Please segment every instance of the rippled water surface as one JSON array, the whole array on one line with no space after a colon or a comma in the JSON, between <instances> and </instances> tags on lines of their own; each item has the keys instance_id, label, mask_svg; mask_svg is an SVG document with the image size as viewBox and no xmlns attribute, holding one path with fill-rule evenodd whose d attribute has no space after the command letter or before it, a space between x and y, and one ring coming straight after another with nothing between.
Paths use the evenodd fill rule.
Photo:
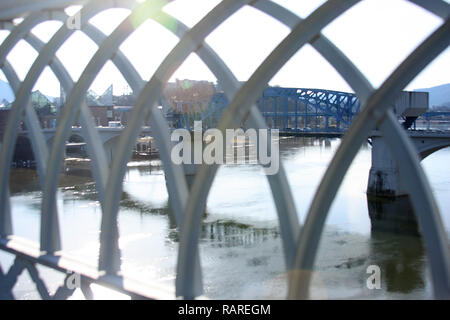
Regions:
<instances>
[{"instance_id":1,"label":"rippled water surface","mask_svg":"<svg viewBox=\"0 0 450 320\"><path fill-rule=\"evenodd\" d=\"M385 231L385 221L379 221L380 228L372 231L369 210L386 210L378 203L369 203L365 193L371 158L371 148L367 145L361 149L346 176L330 211L320 245L311 291L312 298L403 298L432 298L432 290L425 248L420 237ZM262 170L255 165L221 167L211 190L201 228L200 253L204 279L205 295L211 298L231 299L284 298L287 287L283 252L275 207L267 180ZM164 173L158 160L130 162L125 179L119 219L123 269L125 274L145 282L174 287L178 240L178 233L169 209ZM70 254L96 265L101 212L95 187L88 177L61 176L58 194L58 204L63 247ZM315 191L339 143L340 139L283 138L281 142L281 155L299 214L299 220L303 221ZM11 179L14 233L37 242L40 226L40 208L42 197L34 170L13 169ZM450 230L450 174L448 167L450 152L449 147L428 157L422 163L442 213L446 230ZM36 298L35 288L27 274L23 275L14 290L16 298L27 299ZM369 290L366 285L368 265L378 265L381 271L381 290ZM40 266L41 277L46 279L50 289L55 290L62 276ZM98 287L94 292L99 298L121 298ZM11 263L13 257L0 252L0 259L4 271Z\"/></svg>"}]
</instances>

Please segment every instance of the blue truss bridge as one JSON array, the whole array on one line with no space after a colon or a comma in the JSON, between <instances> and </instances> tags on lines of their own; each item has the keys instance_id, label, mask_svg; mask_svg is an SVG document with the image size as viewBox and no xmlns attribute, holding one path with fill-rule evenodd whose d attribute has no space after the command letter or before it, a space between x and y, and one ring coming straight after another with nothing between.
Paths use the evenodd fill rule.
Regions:
<instances>
[{"instance_id":1,"label":"blue truss bridge","mask_svg":"<svg viewBox=\"0 0 450 320\"><path fill-rule=\"evenodd\" d=\"M349 127L353 119L360 111L360 103L355 94L329 90L318 89L296 88L269 87L264 92L258 102L258 106L269 128L278 129L282 132L291 133L341 133Z\"/></svg>"},{"instance_id":2,"label":"blue truss bridge","mask_svg":"<svg viewBox=\"0 0 450 320\"><path fill-rule=\"evenodd\" d=\"M281 134L315 136L342 136L360 111L361 104L357 96L352 93L321 89L301 88L269 87L264 90L263 94L256 103L269 128L279 130ZM227 98L223 92L217 92L209 99L178 102L178 108L166 108L166 119L172 124L173 128L182 128L193 130L194 121L202 121L203 129L213 128L217 126L229 102ZM450 118L450 112L430 111L424 112L424 108L421 115L405 116L400 113L398 116L403 119L405 128L415 127L416 119L427 120L446 119ZM394 106L399 107L402 103L400 98ZM163 100L162 105L168 105L168 102ZM243 127L247 126L243 123Z\"/></svg>"},{"instance_id":3,"label":"blue truss bridge","mask_svg":"<svg viewBox=\"0 0 450 320\"><path fill-rule=\"evenodd\" d=\"M265 89L261 98L257 100L257 105L266 121L268 128L279 129L281 133L333 133L342 134L349 126L355 116L359 113L360 103L355 94L330 90L297 88L270 87ZM216 127L228 103L228 99L223 92L217 92L209 100L189 101L183 101L183 108L171 109L166 114L167 119L172 123L174 128L180 128L193 129L194 121L202 121L203 127L207 128Z\"/></svg>"}]
</instances>

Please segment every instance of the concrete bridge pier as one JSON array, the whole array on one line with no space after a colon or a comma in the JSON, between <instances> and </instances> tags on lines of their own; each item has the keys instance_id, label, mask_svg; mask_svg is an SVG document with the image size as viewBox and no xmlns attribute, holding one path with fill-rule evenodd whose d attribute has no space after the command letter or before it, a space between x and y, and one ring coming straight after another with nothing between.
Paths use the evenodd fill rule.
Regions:
<instances>
[{"instance_id":1,"label":"concrete bridge pier","mask_svg":"<svg viewBox=\"0 0 450 320\"><path fill-rule=\"evenodd\" d=\"M367 198L368 211L371 222L371 230L377 232L401 234L405 234L413 236L420 236L419 226L415 217L412 205L409 196L405 196L394 198L373 198L369 196Z\"/></svg>"},{"instance_id":2,"label":"concrete bridge pier","mask_svg":"<svg viewBox=\"0 0 450 320\"><path fill-rule=\"evenodd\" d=\"M193 185L197 173L200 168L201 164L195 164L194 161L194 149L195 141L201 145L202 145L202 151L204 146L203 137L201 136L195 136L193 133L191 136L191 162L189 163L182 163L181 165L183 169L188 189L190 191ZM170 197L170 193L169 196L169 211L171 211ZM206 204L205 207L203 211L203 215L206 215ZM184 148L182 152L185 152ZM166 180L166 184L167 186L167 182Z\"/></svg>"},{"instance_id":3,"label":"concrete bridge pier","mask_svg":"<svg viewBox=\"0 0 450 320\"><path fill-rule=\"evenodd\" d=\"M368 196L385 197L395 197L407 195L406 189L400 178L398 166L390 151L384 141L380 132L376 131L371 135L372 143L372 166L370 170L367 191ZM433 153L439 150L450 146L450 134L446 132L433 132L409 131L408 133L417 151L418 156L422 160Z\"/></svg>"},{"instance_id":4,"label":"concrete bridge pier","mask_svg":"<svg viewBox=\"0 0 450 320\"><path fill-rule=\"evenodd\" d=\"M387 146L381 136L376 137L372 137L372 165L369 174L369 179L367 189L367 193L369 196L384 197L395 197L407 195L406 188L404 187L400 178L398 166L395 160L392 156Z\"/></svg>"},{"instance_id":5,"label":"concrete bridge pier","mask_svg":"<svg viewBox=\"0 0 450 320\"><path fill-rule=\"evenodd\" d=\"M400 177L399 168L390 151L381 136L376 137L372 137L372 166L370 170L367 191L368 210L371 223L371 230L399 234L418 235L419 233L417 220L411 206L409 197Z\"/></svg>"},{"instance_id":6,"label":"concrete bridge pier","mask_svg":"<svg viewBox=\"0 0 450 320\"><path fill-rule=\"evenodd\" d=\"M369 178L367 192L368 207L372 230L377 231L399 233L419 236L420 232L407 190L400 176L399 169L399 165L393 157L390 151L384 141L380 133L377 131L372 134L372 166L369 173ZM407 131L417 151L419 158L423 159L434 152L446 147L450 146L450 135L446 133Z\"/></svg>"}]
</instances>

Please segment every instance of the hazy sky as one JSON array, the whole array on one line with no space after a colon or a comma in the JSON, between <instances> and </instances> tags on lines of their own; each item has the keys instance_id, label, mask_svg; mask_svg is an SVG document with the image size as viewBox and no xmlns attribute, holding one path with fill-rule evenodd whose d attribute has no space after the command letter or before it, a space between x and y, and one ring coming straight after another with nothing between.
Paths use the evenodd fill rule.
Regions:
<instances>
[{"instance_id":1,"label":"hazy sky","mask_svg":"<svg viewBox=\"0 0 450 320\"><path fill-rule=\"evenodd\" d=\"M407 55L413 51L415 47L442 23L441 19L406 1L400 0L365 0L358 4L324 30L323 33L339 47L363 72L374 86L379 86ZM208 42L240 80L247 80L264 59L289 32L288 28L252 7L245 7L219 27L207 38ZM333 68L308 44L298 52L271 80L270 84L290 87L319 88L347 91L352 91ZM131 61L143 78L148 80L164 58L177 43L177 37L153 21L147 21L120 47ZM80 32L76 32L57 53L75 81L80 75L97 48L93 42ZM214 0L178 0L166 6L164 10L177 18L187 25L192 26L220 1ZM425 88L450 82L450 50L448 49L410 84L407 89ZM101 93L113 82L115 94L120 94L127 88L127 84L112 63L108 62L92 86L93 91ZM23 79L37 54L27 43L21 41L9 55L8 59L16 69L19 77ZM184 78L215 81L215 77L193 53L171 79ZM91 22L108 35L130 12L126 9L111 9L94 17ZM318 0L298 1L290 0L276 0L287 8L304 18L325 1ZM49 95L59 96L59 83L48 67L39 80L35 88ZM58 22L44 22L32 30L41 40L48 41L62 24ZM0 31L0 42L9 34L5 31ZM0 71L0 79L6 79Z\"/></svg>"}]
</instances>

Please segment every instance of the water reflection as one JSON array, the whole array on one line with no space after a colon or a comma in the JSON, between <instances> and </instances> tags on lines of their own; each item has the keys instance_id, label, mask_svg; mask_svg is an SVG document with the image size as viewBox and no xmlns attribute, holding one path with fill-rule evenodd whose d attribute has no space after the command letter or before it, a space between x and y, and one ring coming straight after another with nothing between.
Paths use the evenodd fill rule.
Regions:
<instances>
[{"instance_id":1,"label":"water reflection","mask_svg":"<svg viewBox=\"0 0 450 320\"><path fill-rule=\"evenodd\" d=\"M369 196L367 198L369 214L371 221L370 263L380 267L382 274L382 285L388 292L401 293L409 293L423 289L425 285L425 276L426 260L424 248L418 225L409 196L405 196L394 198L373 198Z\"/></svg>"},{"instance_id":2,"label":"water reflection","mask_svg":"<svg viewBox=\"0 0 450 320\"><path fill-rule=\"evenodd\" d=\"M409 196L405 196L394 198L375 198L368 196L367 199L369 215L371 222L371 231L390 232L396 234L402 234L419 236L419 230L417 220L415 216Z\"/></svg>"},{"instance_id":3,"label":"water reflection","mask_svg":"<svg viewBox=\"0 0 450 320\"><path fill-rule=\"evenodd\" d=\"M372 231L370 245L370 264L379 266L381 270L381 274L382 288L389 292L398 293L410 293L421 290L425 287L425 279L426 257L423 243L421 238L416 236L408 236L395 234L388 232Z\"/></svg>"},{"instance_id":4,"label":"water reflection","mask_svg":"<svg viewBox=\"0 0 450 320\"><path fill-rule=\"evenodd\" d=\"M245 247L261 243L270 239L277 239L279 236L279 231L277 227L271 227L255 226L251 224L243 223L230 219L207 220L209 213L205 211L202 222L200 237L200 241L207 242L212 247L236 247L241 246ZM149 215L166 216L168 223L168 233L167 238L174 242L179 242L179 235L176 222L168 201L162 206L157 206L136 199L127 192L123 192L120 204L121 209L127 209L142 216ZM65 193L64 201L67 202L78 200L84 200L95 201L97 198L97 192L93 183L63 189ZM68 195L69 191L72 196Z\"/></svg>"},{"instance_id":5,"label":"water reflection","mask_svg":"<svg viewBox=\"0 0 450 320\"><path fill-rule=\"evenodd\" d=\"M39 183L37 171L33 169L25 168L15 168L11 169L10 182L10 192L12 195L16 194L32 192L41 191ZM59 177L59 187L63 189L68 189L80 187L85 189L85 185L92 182L92 178L85 176L76 175L60 174Z\"/></svg>"},{"instance_id":6,"label":"water reflection","mask_svg":"<svg viewBox=\"0 0 450 320\"><path fill-rule=\"evenodd\" d=\"M225 247L246 247L255 245L271 239L277 239L279 236L278 228L271 228L255 227L251 225L237 222L232 220L217 220L219 221L207 222L203 222L201 230L201 240L207 240L211 246L220 248Z\"/></svg>"},{"instance_id":7,"label":"water reflection","mask_svg":"<svg viewBox=\"0 0 450 320\"><path fill-rule=\"evenodd\" d=\"M327 297L429 298L426 257L408 199L384 200L368 199L365 194L370 163L370 150L364 147L353 163L332 206L322 239L315 268L320 272L322 284L328 292ZM209 196L200 231L200 254L207 297L224 299L261 298L264 287L269 297L283 298L287 280L281 276L285 270L282 244L278 227L276 210L267 180L258 165L241 166L222 166L218 172ZM173 286L179 241L177 227L170 205L163 171L160 160L130 162L125 177L120 205L119 224L124 267L128 274L137 275L148 283L159 282ZM96 188L91 178L61 174L59 178L58 202L64 249L81 258L86 257L97 261L101 214ZM299 220L303 221L314 192L340 142L336 139L298 137L294 138L280 137L280 151L299 215ZM32 240L39 240L39 224L42 196L35 171L27 169L12 169L10 183L15 231L21 236L33 233ZM430 168L436 171L432 185L437 188L436 195L445 206L448 202L448 178L440 172L448 160L445 153L438 153L426 159ZM367 275L366 268L370 265L377 265L381 268L382 290L367 290L366 285Z\"/></svg>"},{"instance_id":8,"label":"water reflection","mask_svg":"<svg viewBox=\"0 0 450 320\"><path fill-rule=\"evenodd\" d=\"M320 149L324 148L326 149L330 149L332 145L332 140L338 140L335 138L325 138L303 137L285 136L281 136L280 139L280 155L283 157L288 157L296 154L300 149L304 149L312 147L317 147Z\"/></svg>"},{"instance_id":9,"label":"water reflection","mask_svg":"<svg viewBox=\"0 0 450 320\"><path fill-rule=\"evenodd\" d=\"M426 257L422 239L418 236L417 229L411 206L407 197L402 197L395 199L384 200L367 198L372 227L367 252L362 251L357 254L352 252L338 254L340 263L334 263L333 269L344 273L351 271L347 277L359 277L358 274L363 274L360 283L362 289L365 285L365 269L370 265L380 266L383 292L389 292L398 294L423 293L425 284ZM232 219L215 219L213 214L205 212L202 222L200 236L200 244L216 250L223 249L243 249L247 248L249 257L245 264L250 267L262 267L269 264L273 257L265 255L252 255L253 248L276 241L278 247L281 243L278 227L257 226L253 224L240 222ZM124 191L120 205L122 210L127 209L137 213L142 217L149 216L166 216L168 225L166 238L174 243L179 243L179 234L172 211L166 201L163 206L156 206L136 199L127 192ZM78 197L87 200L95 199L94 188L92 184L75 187L69 191ZM357 246L349 235L333 236L333 243ZM328 278L325 282L327 286L334 286ZM323 250L328 251L332 248L331 244L327 244L328 248ZM326 236L324 242L329 243Z\"/></svg>"},{"instance_id":10,"label":"water reflection","mask_svg":"<svg viewBox=\"0 0 450 320\"><path fill-rule=\"evenodd\" d=\"M223 219L208 221L209 213L205 211L202 218L202 222L200 234L200 242L207 242L209 246L219 248L246 247L258 244L271 239L277 239L279 236L279 230L275 227L271 227L255 226L251 224L242 223L231 219ZM179 234L173 212L167 202L164 206L157 208L146 203L133 199L128 193L124 192L120 205L122 209L132 209L142 215L160 215L167 216L168 222L168 233L167 238L174 242L179 242Z\"/></svg>"}]
</instances>

